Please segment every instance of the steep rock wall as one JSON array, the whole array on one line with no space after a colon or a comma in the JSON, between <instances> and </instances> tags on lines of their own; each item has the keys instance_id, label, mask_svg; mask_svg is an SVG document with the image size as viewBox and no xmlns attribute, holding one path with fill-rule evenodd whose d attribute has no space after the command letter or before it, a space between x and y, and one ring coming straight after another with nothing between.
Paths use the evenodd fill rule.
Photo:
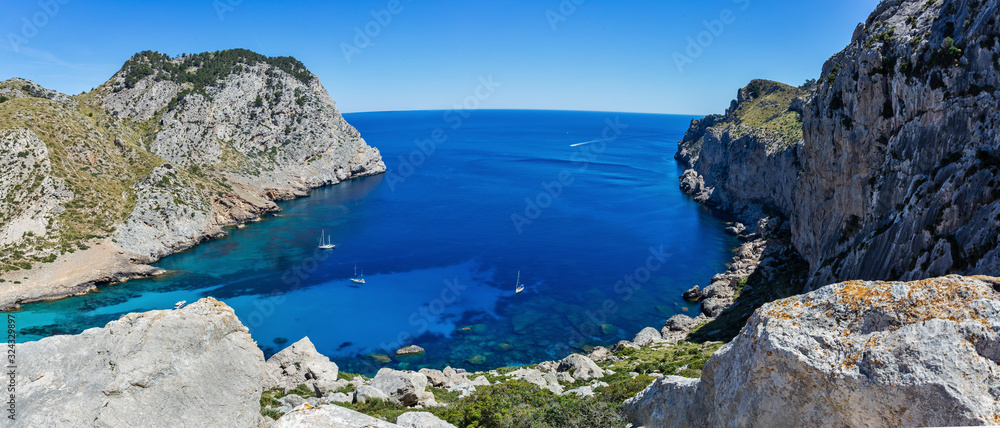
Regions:
<instances>
[{"instance_id":1,"label":"steep rock wall","mask_svg":"<svg viewBox=\"0 0 1000 428\"><path fill-rule=\"evenodd\" d=\"M792 221L794 243L813 270L812 286L819 286L836 279L921 278L951 273L999 273L1000 267L997 238L1000 227L1000 140L995 125L1000 116L996 88L1000 86L999 1L944 0L936 1L883 1L869 19L858 27L849 46L826 62L816 93L805 112L805 144L800 157L803 167L796 195L796 208Z\"/></svg>"}]
</instances>

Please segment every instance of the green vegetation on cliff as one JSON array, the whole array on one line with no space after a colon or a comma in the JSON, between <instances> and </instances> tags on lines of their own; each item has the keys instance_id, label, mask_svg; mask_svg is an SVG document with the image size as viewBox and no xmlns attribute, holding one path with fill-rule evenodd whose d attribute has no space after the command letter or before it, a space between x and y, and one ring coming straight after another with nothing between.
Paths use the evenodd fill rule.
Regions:
<instances>
[{"instance_id":1,"label":"green vegetation on cliff","mask_svg":"<svg viewBox=\"0 0 1000 428\"><path fill-rule=\"evenodd\" d=\"M493 385L479 387L469 396L458 398L458 393L441 388L427 387L442 406L423 409L459 427L465 428L512 427L528 426L537 427L626 427L627 422L623 413L622 403L642 391L661 374L698 378L708 360L723 344L719 342L699 344L685 342L670 346L655 345L639 348L623 348L614 353L614 357L596 364L608 372L603 378L560 383L564 390L588 386L597 380L608 385L593 387L594 396L582 397L570 392L558 395L527 381L507 377L516 367L504 367L485 373ZM401 414L414 410L392 401L369 399L362 403L331 403L394 423ZM265 391L261 397L261 413L272 418L281 417L279 398L293 393L305 397L313 396L304 385L297 389L288 391L278 390ZM341 378L354 378L353 374Z\"/></svg>"},{"instance_id":2,"label":"green vegetation on cliff","mask_svg":"<svg viewBox=\"0 0 1000 428\"><path fill-rule=\"evenodd\" d=\"M162 53L151 51L144 51L135 55L123 65L122 70L126 72L124 76L124 88L118 87L116 91L132 88L139 81L148 76L154 76L156 81L171 81L179 84L192 83L194 92L203 92L206 87L217 83L233 73L243 71L246 67L261 63L267 64L286 72L306 84L314 77L302 63L292 57L269 57L244 49L232 49L220 51L186 55L173 59Z\"/></svg>"},{"instance_id":3,"label":"green vegetation on cliff","mask_svg":"<svg viewBox=\"0 0 1000 428\"><path fill-rule=\"evenodd\" d=\"M758 79L753 81L741 91L741 100L736 109L727 116L727 123L724 125L734 138L738 138L755 130L762 132L773 139L773 145L768 147L769 151L777 151L802 139L803 131L803 122L801 113L791 109L792 99L799 97L805 97L809 93L804 89L776 82Z\"/></svg>"},{"instance_id":4,"label":"green vegetation on cliff","mask_svg":"<svg viewBox=\"0 0 1000 428\"><path fill-rule=\"evenodd\" d=\"M4 209L0 216L0 224L16 220L27 201L54 195L42 185L49 175L60 181L64 189L72 193L72 199L63 205L64 210L49 218L44 236L32 233L19 242L0 247L0 270L6 271L29 268L32 262L51 262L55 256L86 248L84 242L92 238L106 236L115 230L115 225L125 219L135 206L136 196L131 186L163 161L141 147L141 136L83 98L75 102L63 103L31 96L13 98L0 105L0 131L28 129L46 145L52 173L42 171L39 164L17 166L18 170L28 172L32 176L30 188L14 188L3 202ZM5 81L0 86L7 86L18 81Z\"/></svg>"}]
</instances>

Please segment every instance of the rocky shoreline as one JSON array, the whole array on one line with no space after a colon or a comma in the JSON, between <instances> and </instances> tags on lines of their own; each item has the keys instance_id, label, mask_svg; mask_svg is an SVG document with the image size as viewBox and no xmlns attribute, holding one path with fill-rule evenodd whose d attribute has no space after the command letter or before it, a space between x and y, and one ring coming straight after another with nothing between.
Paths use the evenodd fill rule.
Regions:
<instances>
[{"instance_id":1,"label":"rocky shoreline","mask_svg":"<svg viewBox=\"0 0 1000 428\"><path fill-rule=\"evenodd\" d=\"M195 425L276 427L351 426L358 423L387 427L445 427L470 425L486 412L496 418L517 408L541 418L555 410L531 406L569 406L588 422L619 426L785 425L792 420L818 425L956 425L1000 422L1000 354L1000 278L953 276L907 283L851 281L763 305L731 342L692 343L689 332L705 321L678 314L658 329L647 328L610 349L598 347L588 354L571 354L558 361L473 372L449 368L413 371L382 368L373 378L343 372L304 338L267 359L228 306L209 297L180 309L133 314L74 336L56 336L16 346L20 362L15 381L21 406L15 426L175 426L178 421ZM511 394L546 401L534 404L502 401Z\"/></svg>"},{"instance_id":2,"label":"rocky shoreline","mask_svg":"<svg viewBox=\"0 0 1000 428\"><path fill-rule=\"evenodd\" d=\"M0 154L11 172L0 178L0 242L0 310L16 308L19 304L84 294L102 286L163 273L149 264L208 240L228 235L224 227L240 226L279 210L275 202L308 195L312 189L387 171L378 149L368 146L357 130L344 120L323 85L295 59L269 58L243 49L170 57L150 51L135 55L110 80L90 92L71 97L19 78L0 82L0 94L9 100L0 104Z\"/></svg>"}]
</instances>

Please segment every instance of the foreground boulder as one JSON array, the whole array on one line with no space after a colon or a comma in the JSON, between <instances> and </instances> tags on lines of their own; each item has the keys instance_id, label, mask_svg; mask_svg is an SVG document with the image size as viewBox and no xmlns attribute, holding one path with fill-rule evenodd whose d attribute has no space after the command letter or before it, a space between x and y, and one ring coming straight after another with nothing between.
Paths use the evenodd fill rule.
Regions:
<instances>
[{"instance_id":1,"label":"foreground boulder","mask_svg":"<svg viewBox=\"0 0 1000 428\"><path fill-rule=\"evenodd\" d=\"M257 426L261 419L259 402L264 366L264 356L231 308L212 298L206 298L179 310L166 310L127 314L101 328L89 329L78 335L55 336L17 346L17 417L11 427L167 427L190 426L243 427Z\"/></svg>"},{"instance_id":2,"label":"foreground boulder","mask_svg":"<svg viewBox=\"0 0 1000 428\"><path fill-rule=\"evenodd\" d=\"M625 404L625 410L637 425L656 426L936 426L1000 424L1000 278L951 276L907 283L853 281L831 285L811 293L766 304L752 316L737 338L713 355L699 380L669 376L659 379Z\"/></svg>"},{"instance_id":3,"label":"foreground boulder","mask_svg":"<svg viewBox=\"0 0 1000 428\"><path fill-rule=\"evenodd\" d=\"M427 377L420 373L394 370L389 368L383 368L378 371L376 375L372 380L371 386L384 392L395 401L405 406L424 405L432 405L436 404L434 400L433 393L425 390L427 386Z\"/></svg>"},{"instance_id":4,"label":"foreground boulder","mask_svg":"<svg viewBox=\"0 0 1000 428\"><path fill-rule=\"evenodd\" d=\"M339 389L346 385L346 381L338 382L339 367L327 357L319 353L307 336L272 356L266 363L265 389L279 388L293 389L302 384L307 385L316 392L318 396L323 396Z\"/></svg>"},{"instance_id":5,"label":"foreground boulder","mask_svg":"<svg viewBox=\"0 0 1000 428\"><path fill-rule=\"evenodd\" d=\"M578 354L571 354L560 361L557 371L562 372L569 372L573 379L578 380L587 380L593 378L600 378L604 376L604 371L592 360L586 356Z\"/></svg>"},{"instance_id":6,"label":"foreground boulder","mask_svg":"<svg viewBox=\"0 0 1000 428\"><path fill-rule=\"evenodd\" d=\"M408 412L399 416L396 422L397 425L408 428L456 428L455 426L447 422L428 412Z\"/></svg>"},{"instance_id":7,"label":"foreground boulder","mask_svg":"<svg viewBox=\"0 0 1000 428\"><path fill-rule=\"evenodd\" d=\"M304 408L288 413L277 420L270 428L334 428L339 427L392 428L400 428L400 425L393 424L340 406L332 404L313 408Z\"/></svg>"}]
</instances>

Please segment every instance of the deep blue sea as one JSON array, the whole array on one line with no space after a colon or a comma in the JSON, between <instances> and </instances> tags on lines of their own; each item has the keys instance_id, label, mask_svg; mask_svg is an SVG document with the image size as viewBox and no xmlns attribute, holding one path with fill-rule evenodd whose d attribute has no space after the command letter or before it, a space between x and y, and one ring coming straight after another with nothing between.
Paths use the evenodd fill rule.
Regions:
<instances>
[{"instance_id":1,"label":"deep blue sea","mask_svg":"<svg viewBox=\"0 0 1000 428\"><path fill-rule=\"evenodd\" d=\"M586 112L481 110L458 113L439 111L361 113L344 115L383 156L390 172L316 190L309 197L280 203L281 212L185 252L165 258L156 264L170 274L108 287L84 296L26 305L16 313L21 342L58 334L72 334L110 322L125 313L171 308L175 302L213 296L231 305L268 356L306 335L346 371L372 374L381 366L413 369L448 365L475 370L537 362L630 338L642 327L657 326L673 314L697 312L679 296L694 284L704 285L728 261L737 242L723 232L723 221L677 190L678 167L672 157L691 116ZM427 349L423 356L396 359L394 350L412 343ZM317 249L321 232L331 236L336 250ZM355 265L367 281L363 287L352 287ZM526 291L514 293L518 272Z\"/></svg>"}]
</instances>

